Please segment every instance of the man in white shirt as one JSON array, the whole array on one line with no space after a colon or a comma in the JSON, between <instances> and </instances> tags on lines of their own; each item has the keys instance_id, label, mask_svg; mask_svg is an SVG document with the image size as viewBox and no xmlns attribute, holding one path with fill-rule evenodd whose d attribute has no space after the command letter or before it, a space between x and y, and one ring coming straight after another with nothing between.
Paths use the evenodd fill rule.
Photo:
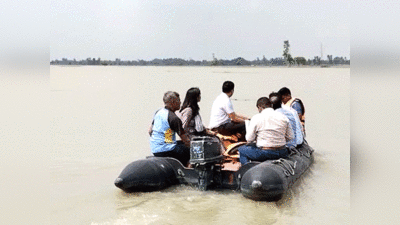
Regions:
<instances>
[{"instance_id":1,"label":"man in white shirt","mask_svg":"<svg viewBox=\"0 0 400 225\"><path fill-rule=\"evenodd\" d=\"M224 135L231 135L239 133L244 137L246 129L245 128L245 120L249 119L248 117L236 114L234 111L232 103L230 98L234 92L234 83L230 81L224 81L222 88L223 93L220 94L215 100L212 105L210 121L209 125L209 129L216 131Z\"/></svg>"},{"instance_id":2,"label":"man in white shirt","mask_svg":"<svg viewBox=\"0 0 400 225\"><path fill-rule=\"evenodd\" d=\"M289 152L286 146L285 146L288 141L293 139L294 135L289 121L287 117L281 113L274 111L274 110L270 101L267 97L263 97L258 100L256 105L260 113L252 117L247 132L246 139L249 144L239 147L240 161L242 165L243 165L250 161L264 161L270 159L288 158Z\"/></svg>"}]
</instances>

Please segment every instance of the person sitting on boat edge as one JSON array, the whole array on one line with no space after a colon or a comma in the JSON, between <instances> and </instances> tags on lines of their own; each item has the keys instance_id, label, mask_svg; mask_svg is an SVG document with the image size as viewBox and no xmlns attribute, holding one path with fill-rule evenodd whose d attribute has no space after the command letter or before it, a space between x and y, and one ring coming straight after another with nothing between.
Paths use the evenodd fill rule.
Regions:
<instances>
[{"instance_id":1,"label":"person sitting on boat edge","mask_svg":"<svg viewBox=\"0 0 400 225\"><path fill-rule=\"evenodd\" d=\"M194 136L215 136L221 140L232 140L232 137L222 135L215 131L210 130L204 126L199 112L200 109L198 103L201 99L201 94L200 89L196 87L191 87L187 92L183 103L179 112L176 112L177 116L181 119L185 132L191 141ZM221 141L221 153L222 155L225 151L225 147Z\"/></svg>"},{"instance_id":2,"label":"person sitting on boat edge","mask_svg":"<svg viewBox=\"0 0 400 225\"><path fill-rule=\"evenodd\" d=\"M245 124L245 120L249 119L248 117L235 113L230 97L234 94L234 83L231 81L225 81L222 86L222 93L214 100L211 111L209 127L211 130L216 131L224 135L234 135L238 133L244 138L246 131Z\"/></svg>"},{"instance_id":3,"label":"person sitting on boat edge","mask_svg":"<svg viewBox=\"0 0 400 225\"><path fill-rule=\"evenodd\" d=\"M259 114L254 115L251 119L247 132L246 137L248 144L239 147L238 149L240 157L240 163L243 165L250 161L263 161L271 159L287 158L289 154L289 151L285 144L294 137L288 118L281 113L273 110L270 100L266 97L260 97L256 104Z\"/></svg>"},{"instance_id":4,"label":"person sitting on boat edge","mask_svg":"<svg viewBox=\"0 0 400 225\"><path fill-rule=\"evenodd\" d=\"M201 94L200 89L196 87L191 87L187 92L183 103L180 109L176 114L181 119L183 128L185 132L189 138L193 136L201 136L208 135L213 136L217 135L217 133L208 129L204 127L199 111L200 109L198 103L201 99Z\"/></svg>"},{"instance_id":5,"label":"person sitting on boat edge","mask_svg":"<svg viewBox=\"0 0 400 225\"><path fill-rule=\"evenodd\" d=\"M291 107L297 111L302 125L303 127L303 132L305 135L305 108L303 102L298 98L294 98L291 96L291 92L287 87L283 87L277 92L281 95L283 104L287 106Z\"/></svg>"},{"instance_id":6,"label":"person sitting on boat edge","mask_svg":"<svg viewBox=\"0 0 400 225\"><path fill-rule=\"evenodd\" d=\"M287 147L292 148L299 147L303 144L304 139L302 131L302 127L297 111L290 107L282 107L282 100L280 94L276 92L272 92L269 96L270 102L271 100L272 107L274 110L283 114L288 118L294 135L294 138L288 142L286 143Z\"/></svg>"},{"instance_id":7,"label":"person sitting on boat edge","mask_svg":"<svg viewBox=\"0 0 400 225\"><path fill-rule=\"evenodd\" d=\"M190 142L182 126L182 122L174 112L180 108L180 98L178 93L169 91L164 94L163 100L165 107L158 110L155 114L151 125L149 130L150 138L150 144L151 150L154 156L159 157L170 157L178 159L185 167L190 158ZM179 135L182 141L176 141L175 133Z\"/></svg>"}]
</instances>

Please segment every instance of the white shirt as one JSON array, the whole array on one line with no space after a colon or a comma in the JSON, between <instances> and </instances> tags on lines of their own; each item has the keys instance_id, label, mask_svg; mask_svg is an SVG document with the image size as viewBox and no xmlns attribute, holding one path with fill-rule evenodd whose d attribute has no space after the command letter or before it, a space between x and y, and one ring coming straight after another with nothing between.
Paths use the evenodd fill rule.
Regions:
<instances>
[{"instance_id":1,"label":"white shirt","mask_svg":"<svg viewBox=\"0 0 400 225\"><path fill-rule=\"evenodd\" d=\"M210 129L215 128L230 121L228 114L230 114L234 112L232 103L229 97L226 93L221 93L215 100L212 105L210 121L209 126Z\"/></svg>"},{"instance_id":2,"label":"white shirt","mask_svg":"<svg viewBox=\"0 0 400 225\"><path fill-rule=\"evenodd\" d=\"M294 136L289 121L287 117L281 113L275 111L271 108L266 108L260 113L253 116L248 127L246 135L246 140L249 142L256 141L257 147L277 147L284 146L288 140L292 140Z\"/></svg>"}]
</instances>

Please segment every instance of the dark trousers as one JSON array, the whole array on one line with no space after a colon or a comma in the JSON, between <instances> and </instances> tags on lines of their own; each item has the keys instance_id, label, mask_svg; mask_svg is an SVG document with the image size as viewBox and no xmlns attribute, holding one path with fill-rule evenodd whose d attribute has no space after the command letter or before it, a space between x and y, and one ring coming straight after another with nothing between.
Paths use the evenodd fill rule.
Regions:
<instances>
[{"instance_id":1,"label":"dark trousers","mask_svg":"<svg viewBox=\"0 0 400 225\"><path fill-rule=\"evenodd\" d=\"M223 135L234 135L238 133L242 134L243 139L244 138L246 134L246 132L245 121L238 123L229 122L221 125L217 128L217 131Z\"/></svg>"},{"instance_id":2,"label":"dark trousers","mask_svg":"<svg viewBox=\"0 0 400 225\"><path fill-rule=\"evenodd\" d=\"M176 159L180 161L183 165L184 166L186 166L189 161L190 157L190 149L184 145L185 144L181 141L177 141L177 143L175 147L170 151L165 152L153 153L154 156L159 157L171 157Z\"/></svg>"}]
</instances>

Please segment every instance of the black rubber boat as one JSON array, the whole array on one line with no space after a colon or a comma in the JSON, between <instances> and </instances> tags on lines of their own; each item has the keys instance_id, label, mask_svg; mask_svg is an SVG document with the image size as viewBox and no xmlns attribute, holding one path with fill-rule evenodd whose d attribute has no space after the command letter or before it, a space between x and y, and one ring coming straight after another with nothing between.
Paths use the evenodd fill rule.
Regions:
<instances>
[{"instance_id":1,"label":"black rubber boat","mask_svg":"<svg viewBox=\"0 0 400 225\"><path fill-rule=\"evenodd\" d=\"M184 166L177 160L173 158L161 157L154 157L150 156L145 159L138 160L131 163L125 167L114 183L119 188L126 192L145 192L161 190L172 185L181 184L187 184L197 186L200 190L215 189L227 189L240 190L243 196L255 200L259 200L274 201L279 200L282 196L311 165L313 161L313 150L306 142L299 148L295 149L291 149L290 156L286 159L270 160L263 162L251 162L241 166L238 160L238 155L234 155L238 147L244 143L237 143L231 146L231 148L223 154L221 154L221 143L217 138L207 137L197 137L191 140L190 157L191 169Z\"/></svg>"}]
</instances>

